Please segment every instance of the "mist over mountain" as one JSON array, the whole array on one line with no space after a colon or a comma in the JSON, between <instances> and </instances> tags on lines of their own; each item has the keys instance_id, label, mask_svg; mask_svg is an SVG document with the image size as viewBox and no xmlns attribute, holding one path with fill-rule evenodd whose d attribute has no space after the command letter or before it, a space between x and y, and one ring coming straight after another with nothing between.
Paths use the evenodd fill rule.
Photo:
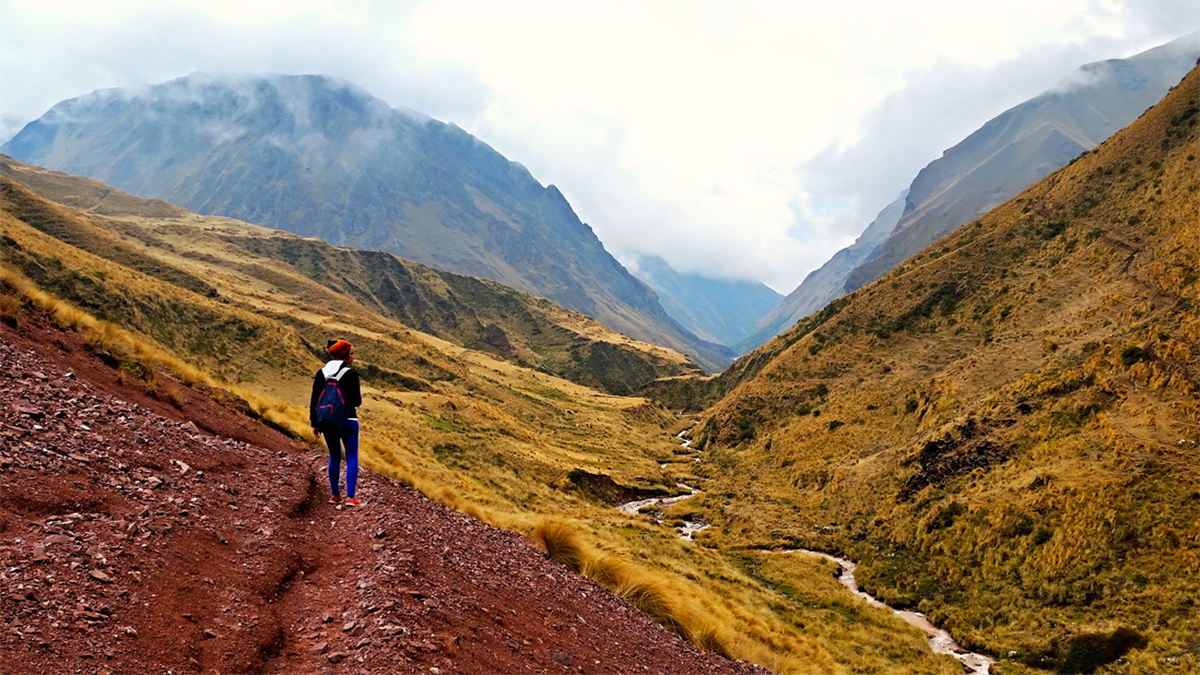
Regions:
<instances>
[{"instance_id":1,"label":"mist over mountain","mask_svg":"<svg viewBox=\"0 0 1200 675\"><path fill-rule=\"evenodd\" d=\"M621 332L689 354L704 367L715 371L730 362L730 350L698 339L667 315L651 291L616 261L553 185L544 187L524 168L459 128L408 110L397 110L353 85L320 76L255 77L196 74L162 84L135 89L99 91L60 103L5 144L2 151L23 161L94 178L142 197L163 199L200 213L222 215L327 240L335 245L383 250L448 271L493 279L589 315Z\"/></svg>"},{"instance_id":2,"label":"mist over mountain","mask_svg":"<svg viewBox=\"0 0 1200 675\"><path fill-rule=\"evenodd\" d=\"M1200 59L1200 33L1195 33L1126 59L1113 59L1084 65L1059 88L1045 93L999 115L923 169L910 186L904 213L892 234L868 261L851 273L843 290L850 292L878 278L932 242L1000 204L1120 130L1161 99Z\"/></svg>"},{"instance_id":3,"label":"mist over mountain","mask_svg":"<svg viewBox=\"0 0 1200 675\"><path fill-rule=\"evenodd\" d=\"M656 291L660 302L669 315L695 334L708 341L733 346L745 339L764 315L778 305L783 296L760 282L732 281L679 273L664 260L656 256L642 256L634 274Z\"/></svg>"},{"instance_id":4,"label":"mist over mountain","mask_svg":"<svg viewBox=\"0 0 1200 675\"><path fill-rule=\"evenodd\" d=\"M839 251L820 268L810 273L798 287L787 296L773 309L759 320L752 334L747 336L735 347L738 353L743 354L762 344L803 318L819 310L832 300L842 295L845 282L857 266L870 259L893 231L903 212L908 192L906 188L892 203L885 207L853 244Z\"/></svg>"},{"instance_id":5,"label":"mist over mountain","mask_svg":"<svg viewBox=\"0 0 1200 675\"><path fill-rule=\"evenodd\" d=\"M831 301L874 280L937 239L1000 204L1128 125L1155 103L1193 67L1200 56L1200 34L1192 34L1126 59L1113 59L1084 65L1055 89L1012 108L993 119L920 171L902 198L886 207L852 246L843 249L808 277L756 326L755 332L735 348L743 354L825 306Z\"/></svg>"}]
</instances>

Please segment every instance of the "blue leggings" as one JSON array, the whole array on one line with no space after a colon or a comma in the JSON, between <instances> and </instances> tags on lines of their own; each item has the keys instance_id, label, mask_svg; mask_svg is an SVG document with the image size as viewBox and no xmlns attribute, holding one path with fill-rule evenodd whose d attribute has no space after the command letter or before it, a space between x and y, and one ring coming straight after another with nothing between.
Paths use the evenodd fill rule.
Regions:
<instances>
[{"instance_id":1,"label":"blue leggings","mask_svg":"<svg viewBox=\"0 0 1200 675\"><path fill-rule=\"evenodd\" d=\"M324 438L329 451L328 473L332 496L340 495L339 482L341 467L342 449L344 445L347 466L346 473L346 493L348 497L355 497L358 469L358 451L359 421L353 418L348 420L347 426L340 435L325 433Z\"/></svg>"}]
</instances>

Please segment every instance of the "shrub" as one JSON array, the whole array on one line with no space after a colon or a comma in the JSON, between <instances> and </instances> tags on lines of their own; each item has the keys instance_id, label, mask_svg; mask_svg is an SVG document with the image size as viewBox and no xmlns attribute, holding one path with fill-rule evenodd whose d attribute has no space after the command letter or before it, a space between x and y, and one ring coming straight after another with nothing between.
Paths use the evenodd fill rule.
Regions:
<instances>
[{"instance_id":1,"label":"shrub","mask_svg":"<svg viewBox=\"0 0 1200 675\"><path fill-rule=\"evenodd\" d=\"M1090 674L1103 665L1113 662L1134 648L1144 648L1148 643L1147 639L1132 629L1125 627L1119 627L1110 634L1096 633L1078 635L1071 638L1059 648L1059 657L1056 664L1058 672Z\"/></svg>"},{"instance_id":2,"label":"shrub","mask_svg":"<svg viewBox=\"0 0 1200 675\"><path fill-rule=\"evenodd\" d=\"M966 506L956 500L952 502L938 512L938 514L927 524L927 531L932 532L936 530L948 528L952 525L957 517L967 511Z\"/></svg>"},{"instance_id":3,"label":"shrub","mask_svg":"<svg viewBox=\"0 0 1200 675\"><path fill-rule=\"evenodd\" d=\"M1120 356L1123 364L1127 367L1131 366L1136 363L1142 361L1149 360L1149 355L1145 350L1138 346L1129 346L1122 350Z\"/></svg>"}]
</instances>

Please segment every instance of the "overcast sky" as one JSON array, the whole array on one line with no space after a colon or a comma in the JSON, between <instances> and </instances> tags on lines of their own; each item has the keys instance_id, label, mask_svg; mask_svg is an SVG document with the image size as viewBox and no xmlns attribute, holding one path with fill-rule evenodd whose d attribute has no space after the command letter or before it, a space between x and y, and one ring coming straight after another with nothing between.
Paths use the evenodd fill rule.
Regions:
<instances>
[{"instance_id":1,"label":"overcast sky","mask_svg":"<svg viewBox=\"0 0 1200 675\"><path fill-rule=\"evenodd\" d=\"M1048 0L820 2L574 1L328 2L245 0L218 2L0 0L0 134L4 140L61 100L104 88L159 83L197 71L331 75L352 81L389 103L457 124L530 170L543 184L555 184L614 255L631 267L639 254L657 254L682 271L761 281L785 294L858 234L927 164L989 119L1057 84L1083 63L1135 54L1200 28L1200 4L1195 0Z\"/></svg>"}]
</instances>

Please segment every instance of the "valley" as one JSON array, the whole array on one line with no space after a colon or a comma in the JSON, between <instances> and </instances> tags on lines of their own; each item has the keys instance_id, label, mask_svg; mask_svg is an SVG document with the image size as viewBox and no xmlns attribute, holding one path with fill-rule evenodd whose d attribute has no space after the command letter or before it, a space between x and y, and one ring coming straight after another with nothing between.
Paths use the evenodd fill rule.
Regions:
<instances>
[{"instance_id":1,"label":"valley","mask_svg":"<svg viewBox=\"0 0 1200 675\"><path fill-rule=\"evenodd\" d=\"M362 463L380 476L409 484L435 501L496 526L522 533L545 549L573 551L564 561L672 630L709 651L760 664L776 672L853 672L862 668L954 673L954 660L929 652L921 634L884 611L862 606L832 579L832 567L811 566L812 589L802 600L780 594L748 571L741 552L715 549L678 538L674 522L688 522L689 499L668 507L664 519L622 513L612 507L632 491L679 494L678 484L705 486L692 452L682 456L678 434L692 423L650 400L609 394L462 344L471 333L424 334L375 309L373 288L334 293L334 277L317 284L299 265L269 255L275 237L328 260L347 255L314 242L221 218L203 217L113 191L90 181L8 162L3 188L5 335L24 336L39 312L48 312L62 329L82 335L79 352L148 397L174 407L191 396L172 381L226 391L250 414L302 441L309 437L306 404L312 373L322 361L319 346L330 332L352 341L360 353L364 384ZM686 360L663 349L634 343L577 318L563 323L581 327L571 346L583 339L609 339L671 367L688 368ZM594 491L571 476L599 476L611 489ZM443 319L445 325L467 326L469 315ZM829 622L845 613L856 618L852 627ZM528 359L555 353L532 344ZM322 268L329 274L345 263L329 262ZM520 331L505 329L515 347Z\"/></svg>"},{"instance_id":2,"label":"valley","mask_svg":"<svg viewBox=\"0 0 1200 675\"><path fill-rule=\"evenodd\" d=\"M660 319L653 293L628 276L639 305L617 295L531 294L482 278L443 271L379 250L361 250L125 193L104 183L0 156L0 312L11 415L0 431L0 523L6 590L0 609L0 646L25 656L58 649L75 671L110 662L115 671L138 670L160 657L182 671L400 670L404 672L630 672L630 663L662 671L816 673L1185 673L1199 670L1200 364L1200 68L1123 130L709 376L728 354ZM363 511L325 509L321 446L308 427L308 391L331 336L354 343L363 384ZM470 162L432 154L492 186L522 172L455 130L433 125L432 147L466 152ZM472 206L507 227L520 227L519 211L460 183ZM546 210L570 210L557 191L523 182ZM554 303L565 296L606 308L585 314ZM629 328L652 343L617 332L588 314ZM349 587L329 570L353 563ZM38 481L53 476L59 493L48 497ZM330 533L338 523L355 531L343 542ZM74 608L62 585L87 597Z\"/></svg>"}]
</instances>

